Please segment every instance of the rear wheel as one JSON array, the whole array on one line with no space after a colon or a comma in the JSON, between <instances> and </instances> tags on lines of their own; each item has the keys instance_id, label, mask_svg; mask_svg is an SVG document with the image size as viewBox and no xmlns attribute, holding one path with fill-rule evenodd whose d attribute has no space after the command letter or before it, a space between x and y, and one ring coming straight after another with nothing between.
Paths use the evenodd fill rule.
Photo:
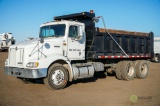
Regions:
<instances>
[{"instance_id":1,"label":"rear wheel","mask_svg":"<svg viewBox=\"0 0 160 106\"><path fill-rule=\"evenodd\" d=\"M149 68L148 62L144 60L140 60L140 62L139 60L135 67L136 73L136 77L142 79L146 78L148 74Z\"/></svg>"},{"instance_id":2,"label":"rear wheel","mask_svg":"<svg viewBox=\"0 0 160 106\"><path fill-rule=\"evenodd\" d=\"M62 89L67 85L68 79L68 74L67 70L63 65L59 64L55 63L57 64L53 64L50 68L49 67L48 74L47 78L44 79L44 83L48 88L53 89Z\"/></svg>"},{"instance_id":3,"label":"rear wheel","mask_svg":"<svg viewBox=\"0 0 160 106\"><path fill-rule=\"evenodd\" d=\"M121 71L121 67L123 62L121 61L122 62L118 62L116 66L116 71L115 69L116 77L117 79L122 80Z\"/></svg>"},{"instance_id":4,"label":"rear wheel","mask_svg":"<svg viewBox=\"0 0 160 106\"><path fill-rule=\"evenodd\" d=\"M124 61L122 65L121 70L122 77L123 79L128 81L134 79L135 73L134 65L132 61Z\"/></svg>"}]
</instances>

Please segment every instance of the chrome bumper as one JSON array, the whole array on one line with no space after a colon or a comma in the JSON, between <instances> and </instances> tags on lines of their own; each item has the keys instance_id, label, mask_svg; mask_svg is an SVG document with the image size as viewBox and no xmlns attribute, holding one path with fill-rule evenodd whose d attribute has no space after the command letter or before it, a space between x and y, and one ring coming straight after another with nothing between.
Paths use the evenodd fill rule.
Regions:
<instances>
[{"instance_id":1,"label":"chrome bumper","mask_svg":"<svg viewBox=\"0 0 160 106\"><path fill-rule=\"evenodd\" d=\"M4 72L7 76L8 75L24 78L42 78L47 76L47 68L41 69L26 69L11 67L4 67Z\"/></svg>"}]
</instances>

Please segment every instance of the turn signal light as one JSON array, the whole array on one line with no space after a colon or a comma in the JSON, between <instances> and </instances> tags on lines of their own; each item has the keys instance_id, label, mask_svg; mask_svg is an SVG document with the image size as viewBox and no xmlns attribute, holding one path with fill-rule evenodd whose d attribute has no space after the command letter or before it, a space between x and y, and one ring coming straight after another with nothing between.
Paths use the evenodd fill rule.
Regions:
<instances>
[{"instance_id":1,"label":"turn signal light","mask_svg":"<svg viewBox=\"0 0 160 106\"><path fill-rule=\"evenodd\" d=\"M38 67L39 63L37 62L30 62L25 66L28 67L33 68Z\"/></svg>"}]
</instances>

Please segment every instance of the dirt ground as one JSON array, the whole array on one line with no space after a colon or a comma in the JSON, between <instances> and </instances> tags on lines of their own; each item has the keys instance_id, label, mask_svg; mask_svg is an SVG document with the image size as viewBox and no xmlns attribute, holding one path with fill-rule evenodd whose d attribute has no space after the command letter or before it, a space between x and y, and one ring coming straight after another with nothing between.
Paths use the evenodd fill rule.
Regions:
<instances>
[{"instance_id":1,"label":"dirt ground","mask_svg":"<svg viewBox=\"0 0 160 106\"><path fill-rule=\"evenodd\" d=\"M150 63L150 69L148 77L145 79L135 79L131 81L126 81L118 80L113 76L108 76L105 78L94 78L79 80L73 82L68 85L65 89L61 90L50 90L44 85L42 81L38 81L32 84L26 84L20 81L15 77L4 75L4 64L5 60L7 57L8 53L6 52L0 52L0 106L60 106L58 105L67 106L89 106L87 105L96 106L126 106L130 105L141 106L160 106L160 63ZM135 100L136 96L137 98L139 99ZM133 101L130 100L131 97Z\"/></svg>"}]
</instances>

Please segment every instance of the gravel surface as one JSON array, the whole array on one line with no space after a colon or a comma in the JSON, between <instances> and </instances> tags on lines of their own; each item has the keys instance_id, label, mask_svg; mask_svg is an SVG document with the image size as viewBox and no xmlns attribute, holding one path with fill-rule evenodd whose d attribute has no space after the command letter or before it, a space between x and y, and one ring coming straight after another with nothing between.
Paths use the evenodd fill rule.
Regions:
<instances>
[{"instance_id":1,"label":"gravel surface","mask_svg":"<svg viewBox=\"0 0 160 106\"><path fill-rule=\"evenodd\" d=\"M4 75L4 64L5 60L7 57L8 53L6 52L0 52L0 106L126 106L130 105L135 106L160 106L160 63L150 63L150 69L148 77L145 79L135 79L131 81L125 81L116 79L114 76L108 76L105 78L92 78L74 81L74 82L68 84L68 85L65 89L61 90L51 90L46 87L41 80L34 82L36 83L30 84L26 84L22 82L15 77Z\"/></svg>"}]
</instances>

